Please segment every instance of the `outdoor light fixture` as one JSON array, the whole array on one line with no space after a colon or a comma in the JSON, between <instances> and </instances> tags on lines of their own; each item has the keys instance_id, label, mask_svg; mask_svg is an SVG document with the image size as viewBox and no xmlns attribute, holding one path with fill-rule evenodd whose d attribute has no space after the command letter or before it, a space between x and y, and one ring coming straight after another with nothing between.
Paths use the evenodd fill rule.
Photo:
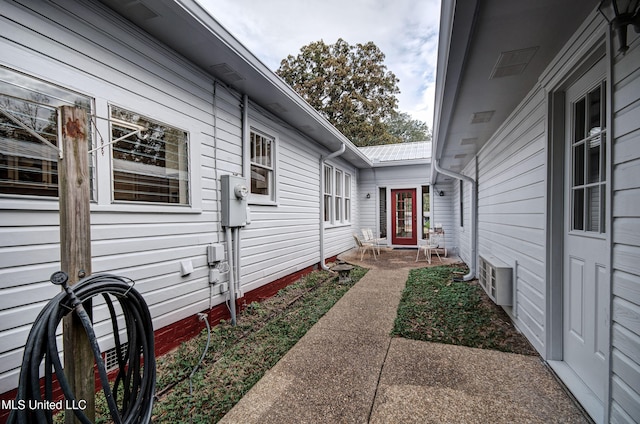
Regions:
<instances>
[{"instance_id":1,"label":"outdoor light fixture","mask_svg":"<svg viewBox=\"0 0 640 424\"><path fill-rule=\"evenodd\" d=\"M609 23L616 34L620 45L618 51L625 54L628 49L627 40L627 25L633 25L636 33L640 33L640 0L601 0L600 4L598 8L600 12Z\"/></svg>"},{"instance_id":2,"label":"outdoor light fixture","mask_svg":"<svg viewBox=\"0 0 640 424\"><path fill-rule=\"evenodd\" d=\"M366 198L369 199L371 198L371 194L369 193L367 193Z\"/></svg>"},{"instance_id":3,"label":"outdoor light fixture","mask_svg":"<svg viewBox=\"0 0 640 424\"><path fill-rule=\"evenodd\" d=\"M445 192L444 194L444 191L440 190L438 193L440 197L444 196Z\"/></svg>"}]
</instances>

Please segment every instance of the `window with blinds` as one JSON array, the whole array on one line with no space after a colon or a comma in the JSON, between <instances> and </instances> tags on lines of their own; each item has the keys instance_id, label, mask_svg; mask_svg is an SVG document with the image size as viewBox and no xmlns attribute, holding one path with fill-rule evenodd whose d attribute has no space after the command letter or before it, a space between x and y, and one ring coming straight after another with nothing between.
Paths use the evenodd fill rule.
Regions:
<instances>
[{"instance_id":1,"label":"window with blinds","mask_svg":"<svg viewBox=\"0 0 640 424\"><path fill-rule=\"evenodd\" d=\"M603 81L583 97L573 104L573 123L571 145L572 167L571 200L572 222L572 230L596 233L604 233L606 226L604 221L606 214L606 138L606 83Z\"/></svg>"},{"instance_id":2,"label":"window with blinds","mask_svg":"<svg viewBox=\"0 0 640 424\"><path fill-rule=\"evenodd\" d=\"M274 146L274 139L254 131L250 132L250 151L251 173L251 193L254 194L267 197L270 200L274 200L274 168L275 160L274 155L275 151Z\"/></svg>"},{"instance_id":3,"label":"window with blinds","mask_svg":"<svg viewBox=\"0 0 640 424\"><path fill-rule=\"evenodd\" d=\"M325 222L332 222L332 210L333 186L333 168L329 166L325 165L324 168L324 219Z\"/></svg>"},{"instance_id":4,"label":"window with blinds","mask_svg":"<svg viewBox=\"0 0 640 424\"><path fill-rule=\"evenodd\" d=\"M36 134L53 144L58 146L58 126L57 122L58 108L65 105L73 106L85 109L90 117L93 102L91 98L6 68L0 66L0 193L7 194L58 197L58 171L57 166L58 154L56 150L39 139ZM91 197L95 199L93 182L94 166L90 160L91 190ZM89 147L91 144L91 131L89 131Z\"/></svg>"},{"instance_id":5,"label":"window with blinds","mask_svg":"<svg viewBox=\"0 0 640 424\"><path fill-rule=\"evenodd\" d=\"M123 137L125 138L112 145L113 191L113 199L117 201L149 202L188 205L189 201L188 133L179 129L112 105L111 110L111 135L113 140ZM140 130L139 134L134 132Z\"/></svg>"}]
</instances>

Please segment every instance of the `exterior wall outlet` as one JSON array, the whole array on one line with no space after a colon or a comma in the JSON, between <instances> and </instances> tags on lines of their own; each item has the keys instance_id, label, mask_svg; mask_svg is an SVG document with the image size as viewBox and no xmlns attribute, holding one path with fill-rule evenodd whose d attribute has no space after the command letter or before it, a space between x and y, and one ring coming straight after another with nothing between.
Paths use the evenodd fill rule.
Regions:
<instances>
[{"instance_id":1,"label":"exterior wall outlet","mask_svg":"<svg viewBox=\"0 0 640 424\"><path fill-rule=\"evenodd\" d=\"M224 260L224 246L219 243L214 244L207 245L207 260L209 265L211 265Z\"/></svg>"},{"instance_id":2,"label":"exterior wall outlet","mask_svg":"<svg viewBox=\"0 0 640 424\"><path fill-rule=\"evenodd\" d=\"M212 284L216 284L220 282L220 272L219 270L214 268L209 270L209 283Z\"/></svg>"}]
</instances>

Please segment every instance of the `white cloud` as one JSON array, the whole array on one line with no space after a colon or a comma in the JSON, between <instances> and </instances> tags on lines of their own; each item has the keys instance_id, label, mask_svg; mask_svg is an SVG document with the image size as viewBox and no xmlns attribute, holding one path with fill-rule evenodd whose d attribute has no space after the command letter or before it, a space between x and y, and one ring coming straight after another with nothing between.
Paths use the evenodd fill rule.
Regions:
<instances>
[{"instance_id":1,"label":"white cloud","mask_svg":"<svg viewBox=\"0 0 640 424\"><path fill-rule=\"evenodd\" d=\"M276 0L198 0L208 12L272 70L277 70L282 59L289 55L296 55L302 46L321 39L330 45L341 37L351 45L373 41L386 56L385 64L400 80L399 109L432 126L438 27L440 2L436 0Z\"/></svg>"}]
</instances>

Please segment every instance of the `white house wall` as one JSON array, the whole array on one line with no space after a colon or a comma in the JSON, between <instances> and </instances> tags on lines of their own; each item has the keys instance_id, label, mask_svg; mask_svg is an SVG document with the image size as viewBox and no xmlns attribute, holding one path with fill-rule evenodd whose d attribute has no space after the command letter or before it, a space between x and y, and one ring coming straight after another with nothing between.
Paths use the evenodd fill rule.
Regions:
<instances>
[{"instance_id":1,"label":"white house wall","mask_svg":"<svg viewBox=\"0 0 640 424\"><path fill-rule=\"evenodd\" d=\"M631 31L634 36L629 39L630 48L626 55L617 55L614 60L613 75L613 174L613 205L612 304L612 338L611 364L612 368L610 418L611 422L637 422L640 418L640 260L640 174L640 59L640 39Z\"/></svg>"},{"instance_id":2,"label":"white house wall","mask_svg":"<svg viewBox=\"0 0 640 424\"><path fill-rule=\"evenodd\" d=\"M445 232L445 243L448 250L448 254L459 254L462 249L460 241L457 236L459 230L458 226L459 220L455 207L458 198L457 193L454 189L457 185L457 181L445 181L437 183L431 194L431 225L437 224L441 224ZM468 258L460 258L467 263L470 263ZM440 190L444 195L439 197Z\"/></svg>"},{"instance_id":3,"label":"white house wall","mask_svg":"<svg viewBox=\"0 0 640 424\"><path fill-rule=\"evenodd\" d=\"M224 242L219 214L219 179L222 174L243 173L242 122L241 95L215 82L212 78L105 7L90 2L62 0L55 2L3 2L0 11L0 64L24 73L81 93L95 100L95 114L107 118L111 103L187 131L189 135L190 206L112 203L109 152L97 157L96 178L96 199L91 205L92 271L114 273L132 278L149 305L155 330L224 302L227 296L210 294L206 256L206 245ZM250 119L272 128L278 135L277 206L251 205L252 224L242 231L242 288L245 292L319 262L319 156L329 154L296 131L256 108L252 107ZM33 320L47 301L58 293L58 289L48 282L49 276L60 268L58 200L2 195L0 201L0 394L16 387L23 347ZM326 254L334 255L352 246L351 225L327 231ZM102 349L113 347L105 308L98 303L94 310ZM357 220L357 170L338 160L344 170L352 174L352 217ZM180 264L182 260L191 261L194 269L188 276L181 277ZM106 120L97 119L97 128L102 137L110 137Z\"/></svg>"},{"instance_id":4,"label":"white house wall","mask_svg":"<svg viewBox=\"0 0 640 424\"><path fill-rule=\"evenodd\" d=\"M519 328L539 351L543 351L545 336L545 241L546 236L545 223L546 163L546 100L544 90L538 89L533 91L478 155L478 249L480 255L494 255L514 268L515 307L507 309Z\"/></svg>"},{"instance_id":5,"label":"white house wall","mask_svg":"<svg viewBox=\"0 0 640 424\"><path fill-rule=\"evenodd\" d=\"M359 182L360 219L359 224L360 228L370 228L379 231L379 209L380 205L379 188L387 188L387 230L391 230L391 218L390 189L416 189L416 205L419 217L422 213L422 203L421 186L429 186L430 176L430 164L415 164L413 165L389 166L379 166L374 168L361 170ZM371 194L370 198L366 198L367 194ZM449 241L453 243L453 238ZM390 243L390 234L388 238Z\"/></svg>"},{"instance_id":6,"label":"white house wall","mask_svg":"<svg viewBox=\"0 0 640 424\"><path fill-rule=\"evenodd\" d=\"M543 356L548 354L549 329L545 328L549 313L548 285L549 265L547 261L548 182L549 116L549 94L583 58L593 52L593 46L605 32L603 18L595 11L545 71L537 84L477 155L477 172L472 162L463 173L478 176L478 255L494 255L514 268L515 306L506 309L518 327ZM611 162L612 199L611 204L612 225L611 266L611 373L608 412L609 422L634 423L640 416L640 232L640 99L640 38L630 30L629 51L624 55L616 54L612 63L612 90L613 142ZM463 259L468 260L466 234L457 233ZM459 213L458 201L454 201L454 215Z\"/></svg>"}]
</instances>

